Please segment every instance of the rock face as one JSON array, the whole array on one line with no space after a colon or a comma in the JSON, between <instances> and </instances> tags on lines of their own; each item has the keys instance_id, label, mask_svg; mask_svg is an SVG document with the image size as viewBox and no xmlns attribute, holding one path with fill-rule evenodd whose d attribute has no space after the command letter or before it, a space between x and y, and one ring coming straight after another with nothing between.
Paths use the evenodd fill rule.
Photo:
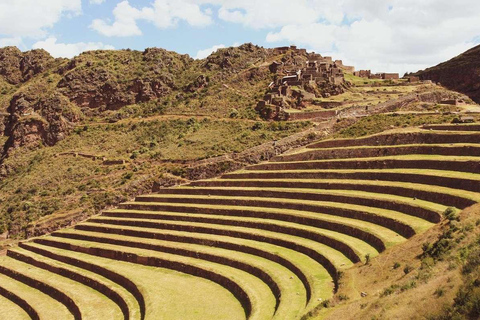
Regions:
<instances>
[{"instance_id":1,"label":"rock face","mask_svg":"<svg viewBox=\"0 0 480 320\"><path fill-rule=\"evenodd\" d=\"M16 85L29 80L35 75L47 70L55 60L49 53L42 49L31 50L23 53L16 47L6 47L4 48L0 48L0 74L8 83Z\"/></svg>"},{"instance_id":2,"label":"rock face","mask_svg":"<svg viewBox=\"0 0 480 320\"><path fill-rule=\"evenodd\" d=\"M23 93L19 93L13 97L8 108L9 116L5 129L5 135L9 137L4 148L6 150L25 145L33 145L41 142L47 145L53 145L64 138L73 127L73 123L80 119L80 114L75 112L67 98L57 93L40 98Z\"/></svg>"},{"instance_id":3,"label":"rock face","mask_svg":"<svg viewBox=\"0 0 480 320\"><path fill-rule=\"evenodd\" d=\"M105 53L105 51L94 51L85 53L71 60L66 66L61 68L59 72L63 77L58 84L58 89L73 102L80 107L93 109L116 110L124 106L140 102L145 102L165 96L176 88L175 79L178 74L183 71L191 58L161 49L149 48L142 53L126 50Z\"/></svg>"},{"instance_id":4,"label":"rock face","mask_svg":"<svg viewBox=\"0 0 480 320\"><path fill-rule=\"evenodd\" d=\"M441 83L441 84L449 89L463 93L469 96L473 100L478 103L480 103L480 46L477 46L448 61L422 71L417 72L415 75L419 76L421 80L430 80Z\"/></svg>"}]
</instances>

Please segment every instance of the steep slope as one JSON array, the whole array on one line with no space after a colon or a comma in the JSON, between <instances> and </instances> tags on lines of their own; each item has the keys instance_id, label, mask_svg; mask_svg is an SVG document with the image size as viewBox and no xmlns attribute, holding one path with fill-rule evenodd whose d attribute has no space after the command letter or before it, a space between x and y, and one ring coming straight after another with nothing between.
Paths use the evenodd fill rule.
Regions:
<instances>
[{"instance_id":1,"label":"steep slope","mask_svg":"<svg viewBox=\"0 0 480 320\"><path fill-rule=\"evenodd\" d=\"M62 305L57 310L64 318L85 319L156 319L161 315L166 319L203 319L220 317L224 319L315 319L329 312L340 312L342 320L357 318L353 313L381 316L394 314L398 318L411 318L412 314L426 316L433 311L414 308L402 316L391 310L378 312L374 304L380 298L392 303L391 295L398 295L421 286L430 280L412 254L423 255L422 263L434 267L441 257L467 238L471 241L480 226L474 213L466 222L458 212L480 201L480 133L477 125L420 126L401 131L390 131L354 139L332 139L316 141L301 149L214 179L202 180L174 188L160 188L156 194L144 195L67 229L20 243L18 247L9 248L6 257L0 257L0 294L17 305L18 313L42 314L46 305ZM408 278L380 293L378 284L361 273L380 268L377 262L390 263L386 258L397 255L396 246L408 251L408 263L415 260L415 266L402 267ZM471 270L478 268L478 258L473 251L463 253ZM451 287L445 286L442 302L451 303L458 281ZM372 298L362 300L357 284L367 287ZM447 232L436 242L434 238L445 227ZM341 309L350 298L353 304L346 311ZM360 149L371 151L357 158ZM419 252L422 240L431 242L423 245L423 253ZM474 283L464 290L475 291ZM384 276L375 278L385 285ZM402 272L396 267L395 278ZM420 292L417 296L428 297Z\"/></svg>"},{"instance_id":2,"label":"steep slope","mask_svg":"<svg viewBox=\"0 0 480 320\"><path fill-rule=\"evenodd\" d=\"M361 121L357 131L351 128L352 133L364 132L373 122L376 129L452 121L453 116L441 114L446 111L460 111L460 107L436 105L443 99L458 95L438 86L378 80L365 83L361 78L345 86L341 95L317 98L310 109L295 110L295 121L281 122L263 122L253 107L264 97L275 77L283 77L284 73L273 72L270 67L281 62L286 72L305 65L310 55L305 50L288 48L284 50L268 49L248 43L237 47L221 49L202 60L194 60L187 56L157 48L150 48L143 51L126 50L85 52L72 59L54 59L43 51L22 52L12 47L0 49L0 141L3 151L0 165L0 235L7 231L11 240L49 232L84 218L136 195L149 192L155 186L168 186L191 180L210 177L270 158L274 154L305 143L320 135L349 126L362 116L383 111L430 111L414 121L406 116L386 116L381 126L378 116L369 124ZM315 127L312 122L300 120L313 118L306 111L327 112L325 120L334 120ZM339 106L332 109L322 108L333 103Z\"/></svg>"},{"instance_id":3,"label":"steep slope","mask_svg":"<svg viewBox=\"0 0 480 320\"><path fill-rule=\"evenodd\" d=\"M430 80L441 83L444 86L450 89L466 94L473 100L478 103L480 103L480 45L479 45L452 59L438 65L416 73L422 80Z\"/></svg>"}]
</instances>

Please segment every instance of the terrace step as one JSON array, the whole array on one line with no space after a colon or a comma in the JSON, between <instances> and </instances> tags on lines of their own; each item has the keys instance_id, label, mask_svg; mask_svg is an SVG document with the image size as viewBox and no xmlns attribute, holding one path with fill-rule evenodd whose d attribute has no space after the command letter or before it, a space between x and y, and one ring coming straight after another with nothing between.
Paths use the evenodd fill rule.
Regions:
<instances>
[{"instance_id":1,"label":"terrace step","mask_svg":"<svg viewBox=\"0 0 480 320\"><path fill-rule=\"evenodd\" d=\"M480 193L480 174L461 173L453 171L437 170L411 169L407 171L402 169L363 170L322 170L314 169L312 170L293 170L271 171L264 171L244 170L233 173L223 174L222 179L286 179L329 179L362 180L374 180L422 184L427 181L430 185L463 190Z\"/></svg>"},{"instance_id":2,"label":"terrace step","mask_svg":"<svg viewBox=\"0 0 480 320\"><path fill-rule=\"evenodd\" d=\"M153 214L143 213L138 213L133 218L123 217L108 217L91 219L91 222L117 225L138 226L149 228L164 227L167 225L183 226L186 224L190 226L208 227L222 231L221 226L230 226L241 227L245 229L257 229L276 232L280 234L299 236L325 245L333 248L339 251L354 263L359 262L364 255L369 254L374 257L379 253L376 249L366 242L357 238L333 231L286 222L279 222L274 220L236 217L233 219L229 216L220 216L213 221L207 217L180 213L157 213ZM123 216L130 213L123 212Z\"/></svg>"},{"instance_id":3,"label":"terrace step","mask_svg":"<svg viewBox=\"0 0 480 320\"><path fill-rule=\"evenodd\" d=\"M284 247L263 242L224 236L195 233L159 230L151 231L147 231L142 228L128 227L130 228L110 226L91 226L87 232L85 228L69 231L69 234L88 235L96 235L96 237L111 237L116 239L120 235L148 239L155 239L179 243L190 244L195 244L237 251L254 255L280 264L287 268L297 276L302 282L305 288L310 307L313 307L318 299L327 299L331 297L332 287L329 274L320 264L304 254L298 252Z\"/></svg>"},{"instance_id":4,"label":"terrace step","mask_svg":"<svg viewBox=\"0 0 480 320\"><path fill-rule=\"evenodd\" d=\"M37 312L40 319L74 319L74 317L64 304L39 290L24 283L8 276L2 272L0 272L0 281L1 287L5 290L7 290L13 294L26 301L26 303L34 308L35 312ZM4 267L3 261L7 258L2 258L1 262Z\"/></svg>"},{"instance_id":5,"label":"terrace step","mask_svg":"<svg viewBox=\"0 0 480 320\"><path fill-rule=\"evenodd\" d=\"M52 294L53 288L61 288L61 294L56 293L53 297L67 306L76 319L123 319L124 317L118 305L98 291L76 281L36 266L30 261L20 254L21 249L14 249L17 251L9 251L7 259L2 262L2 267L6 267L22 275L28 274L31 277L42 284L48 294ZM34 284L30 280L29 285Z\"/></svg>"},{"instance_id":6,"label":"terrace step","mask_svg":"<svg viewBox=\"0 0 480 320\"><path fill-rule=\"evenodd\" d=\"M45 303L51 305L53 299L56 303L57 307L60 303L62 306L58 310L62 317L61 319L70 319L79 320L83 318L83 315L75 301L68 295L64 292L64 288L61 290L57 289L55 285L51 285L52 281L48 281L50 274L42 270L32 267L27 264L18 261L12 258L6 256L4 257L0 257L0 274L5 277L9 277L24 285L23 288L28 287L26 296L28 300L34 291L36 296L38 292L43 293L34 300L36 306ZM22 294L16 294L23 298ZM45 299L45 295L49 297L49 299ZM48 315L48 311L45 311L45 315ZM38 313L42 314L41 309ZM56 283L59 287L60 283Z\"/></svg>"},{"instance_id":7,"label":"terrace step","mask_svg":"<svg viewBox=\"0 0 480 320\"><path fill-rule=\"evenodd\" d=\"M99 242L92 239L86 240L80 240L64 237L55 237L54 240L42 240L41 244L53 246L63 249L72 250L93 256L97 256L141 265L164 268L181 272L213 281L230 291L241 303L244 308L246 317L250 319L265 319L274 318L276 302L273 294L269 287L263 281L251 274L231 267L194 258L159 252L146 249L126 247L125 246Z\"/></svg>"},{"instance_id":8,"label":"terrace step","mask_svg":"<svg viewBox=\"0 0 480 320\"><path fill-rule=\"evenodd\" d=\"M134 319L145 319L145 300L135 283L118 273L109 269L87 261L80 260L76 254L65 254L65 252L57 252L34 242L25 242L18 244L21 248L41 255L42 259L49 258L53 260L61 262L77 269L83 273L88 270L91 275L100 276L104 279L108 279L109 285L119 291L126 302L130 311L129 318Z\"/></svg>"},{"instance_id":9,"label":"terrace step","mask_svg":"<svg viewBox=\"0 0 480 320\"><path fill-rule=\"evenodd\" d=\"M146 307L145 319L161 319L166 314L174 314L183 319L189 319L193 317L212 318L214 314L224 318L228 317L235 320L245 319L245 313L240 304L231 293L222 287L210 281L186 275L178 272L156 267L147 266L101 257L97 255L91 255L80 252L73 247L62 248L65 244L56 241L50 236L33 239L34 243L29 242L30 245L61 257L73 257L81 263L93 264L108 270L115 270L116 274L132 283L141 295ZM191 309L184 308L183 299L189 300ZM196 288L186 292L181 288ZM213 301L208 296L215 296L219 298Z\"/></svg>"},{"instance_id":10,"label":"terrace step","mask_svg":"<svg viewBox=\"0 0 480 320\"><path fill-rule=\"evenodd\" d=\"M397 169L401 168L406 169L441 170L470 173L480 173L480 158L476 157L459 157L441 156L443 157L422 155L412 156L408 155L406 156L384 157L349 159L341 159L319 160L291 162L272 162L255 165L245 168L247 171L252 170L276 171L287 170L336 169L343 170L347 169L354 170L377 169Z\"/></svg>"},{"instance_id":11,"label":"terrace step","mask_svg":"<svg viewBox=\"0 0 480 320\"><path fill-rule=\"evenodd\" d=\"M9 285L8 281L9 282L15 280L9 279L2 275L0 275L0 309L3 315L9 315L9 319L14 320L25 320L29 319L34 320L39 320L40 318L37 311L33 308L31 304L13 292L8 289ZM2 279L4 277L7 279Z\"/></svg>"},{"instance_id":12,"label":"terrace step","mask_svg":"<svg viewBox=\"0 0 480 320\"><path fill-rule=\"evenodd\" d=\"M337 202L360 205L385 209L392 210L419 217L432 222L438 222L441 218L440 213L444 211L447 207L426 201L380 193L366 192L362 191L340 190L297 189L289 188L232 188L226 187L222 188L188 187L177 187L175 188L165 188L157 190L156 194L140 196L136 197L136 201L151 202L157 201L161 197L166 197L170 195L180 196L184 195L201 196L211 196L234 197L247 197L253 199L263 198L274 199L288 199L303 200ZM175 202L176 198L171 201Z\"/></svg>"},{"instance_id":13,"label":"terrace step","mask_svg":"<svg viewBox=\"0 0 480 320\"><path fill-rule=\"evenodd\" d=\"M113 272L107 272L106 270L94 265L86 263L82 263L77 259L60 256L51 252L32 242L19 243L20 248L11 250L12 257L14 257L18 260L28 263L78 282L95 290L103 294L109 299L116 303L122 312L124 319L144 319L144 301L142 308L134 296L128 290L118 283L121 276ZM112 281L97 272L105 274L116 281ZM87 268L77 267L79 264Z\"/></svg>"},{"instance_id":14,"label":"terrace step","mask_svg":"<svg viewBox=\"0 0 480 320\"><path fill-rule=\"evenodd\" d=\"M209 196L205 198L197 196L167 196L157 195L145 200L156 200L149 202L127 202L120 205L118 209L197 213L215 215L225 215L254 217L260 212L259 208L273 208L279 210L279 214L273 214L274 218L308 225L311 221L300 220L292 215L280 215L281 211L286 210L302 211L314 213L347 218L369 222L385 227L407 238L411 237L417 232L431 227L432 223L418 217L404 214L397 211L373 208L367 206L327 201L319 201L288 199L276 199L236 197ZM324 220L320 220L311 226L331 229L333 225L327 225ZM263 218L270 218L266 215L262 215Z\"/></svg>"},{"instance_id":15,"label":"terrace step","mask_svg":"<svg viewBox=\"0 0 480 320\"><path fill-rule=\"evenodd\" d=\"M328 148L354 146L368 146L391 145L416 144L434 144L467 143L478 143L480 140L480 132L466 132L458 131L453 133L442 131L413 131L415 132L391 133L385 133L353 139L333 139L325 140L313 143L307 146L309 148Z\"/></svg>"},{"instance_id":16,"label":"terrace step","mask_svg":"<svg viewBox=\"0 0 480 320\"><path fill-rule=\"evenodd\" d=\"M126 247L139 248L199 259L229 266L246 272L252 274L266 283L277 298L277 304L275 317L279 319L292 319L297 317L303 310L307 303L307 291L300 279L292 272L287 268L273 261L247 253L237 252L228 249L216 248L198 244L187 244L157 239L148 239L119 235L112 237L120 244ZM84 239L94 242L97 237L103 237L102 233L95 232L83 233Z\"/></svg>"},{"instance_id":17,"label":"terrace step","mask_svg":"<svg viewBox=\"0 0 480 320\"><path fill-rule=\"evenodd\" d=\"M423 129L430 130L438 130L459 131L480 131L480 124L438 124L431 124L427 125L423 125L421 128Z\"/></svg>"},{"instance_id":18,"label":"terrace step","mask_svg":"<svg viewBox=\"0 0 480 320\"><path fill-rule=\"evenodd\" d=\"M468 155L469 156L480 156L480 144L430 144L426 145L416 144L416 145L370 146L362 146L331 148L320 148L316 149L308 148L295 153L277 156L270 161L277 162L302 161L306 161L328 159L335 159L366 158L392 156L409 155L425 155L448 156Z\"/></svg>"},{"instance_id":19,"label":"terrace step","mask_svg":"<svg viewBox=\"0 0 480 320\"><path fill-rule=\"evenodd\" d=\"M383 193L385 196L392 195L418 199L447 206L451 206L463 209L472 205L480 201L480 194L477 193L442 187L435 187L425 184L419 184L385 181L326 179L305 179L301 180L289 179L227 179L214 179L212 180L201 180L190 183L189 186L194 187L217 188L215 187L230 188L251 188L264 189L273 188L281 190L301 189L328 190L341 192L345 190L360 191L376 193Z\"/></svg>"},{"instance_id":20,"label":"terrace step","mask_svg":"<svg viewBox=\"0 0 480 320\"><path fill-rule=\"evenodd\" d=\"M121 234L132 234L128 230L133 229L137 231L134 235L138 236L138 230L145 229L155 233L162 232L177 232L191 234L201 234L215 237L217 236L228 237L234 239L251 240L283 247L293 250L306 255L318 263L324 266L333 279L336 280L337 274L337 270L343 266L348 267L352 265L351 261L339 251L333 248L318 242L292 235L278 233L266 230L213 224L184 222L167 222L149 224L148 228L135 226L135 222L127 224L118 222L114 224L99 224L88 222L80 224L75 227L77 230L88 231L95 231L114 234L119 233L118 229L122 229ZM72 234L64 232L55 232L52 236L61 237L72 237Z\"/></svg>"}]
</instances>

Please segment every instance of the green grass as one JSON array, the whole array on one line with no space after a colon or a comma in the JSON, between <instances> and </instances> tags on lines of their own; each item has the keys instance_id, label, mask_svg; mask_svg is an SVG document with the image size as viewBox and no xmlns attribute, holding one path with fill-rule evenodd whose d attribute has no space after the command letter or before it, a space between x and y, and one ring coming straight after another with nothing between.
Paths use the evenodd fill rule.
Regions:
<instances>
[{"instance_id":1,"label":"green grass","mask_svg":"<svg viewBox=\"0 0 480 320\"><path fill-rule=\"evenodd\" d=\"M290 228L294 228L310 232L314 234L322 235L328 238L337 240L346 244L352 248L356 252L359 257L363 257L365 254L369 253L373 256L378 254L377 250L365 242L357 238L348 235L333 231L305 225L270 219L247 218L227 215L226 216L214 215L215 219L223 220L227 222L241 222L265 224L272 226L278 226ZM171 216L176 216L180 217L185 216L192 216L188 213L173 213L169 212L167 213L156 211L149 211L152 215L152 219L121 218L115 217L103 217L91 220L94 222L113 220L122 221L145 221L149 220L154 221L163 214L167 214ZM212 215L195 214L194 216L200 218L211 218ZM222 225L224 224L215 222L210 224L218 225ZM247 229L252 229L252 227L244 227ZM257 228L253 227L253 229L262 229L261 227ZM162 220L161 222L170 222Z\"/></svg>"},{"instance_id":2,"label":"green grass","mask_svg":"<svg viewBox=\"0 0 480 320\"><path fill-rule=\"evenodd\" d=\"M336 125L339 129L339 132L332 135L337 138L347 138L360 137L379 133L393 128L404 128L414 126L418 126L426 124L433 124L448 123L452 121L455 115L433 115L420 117L412 114L402 115L404 114L379 114L377 115L373 115L359 120L352 125L348 123L348 120L342 120Z\"/></svg>"},{"instance_id":3,"label":"green grass","mask_svg":"<svg viewBox=\"0 0 480 320\"><path fill-rule=\"evenodd\" d=\"M472 173L457 171L438 170L428 169L408 169L408 173L403 169L360 169L356 170L352 169L302 169L300 170L282 170L279 172L286 173L294 173L303 172L307 173L322 172L333 172L346 173L359 172L382 173L401 173L418 174L452 178L466 179L477 180L480 182L480 174L476 174ZM229 173L229 176L234 176L235 174L256 173L270 173L273 171L263 170L238 170L233 173Z\"/></svg>"},{"instance_id":4,"label":"green grass","mask_svg":"<svg viewBox=\"0 0 480 320\"><path fill-rule=\"evenodd\" d=\"M308 123L279 124L275 123L262 125L254 128L254 123L246 121L211 120L207 118L193 118L160 120L83 127L54 146L30 151L16 150L5 162L12 172L0 182L0 192L2 196L0 210L7 213L0 217L0 229L9 230L12 238L22 238L33 233L37 226L55 227L56 220L67 220L87 216L99 211L105 207L124 201L143 188L150 188L154 181L159 180L171 173L182 175L190 164L175 163L170 161L194 161L233 152L238 152L271 140L280 138L302 130L308 127ZM103 166L101 160L94 161L90 159L68 155L56 156L59 152L74 151L106 157L110 159L123 159L131 161L123 166Z\"/></svg>"},{"instance_id":5,"label":"green grass","mask_svg":"<svg viewBox=\"0 0 480 320\"><path fill-rule=\"evenodd\" d=\"M267 273L279 287L283 301L281 301L279 307L276 312L276 316L280 318L289 319L296 318L303 309L306 303L306 292L299 278L289 270L279 264L263 258L245 253L219 248L212 248L208 246L193 244L187 244L161 240L145 239L127 236L113 236L109 235L108 239L117 239L147 244L157 245L171 249L185 250L194 255L202 254L206 254L218 257L222 257L238 263L244 263L257 268ZM89 233L93 236L104 235L101 233Z\"/></svg>"},{"instance_id":6,"label":"green grass","mask_svg":"<svg viewBox=\"0 0 480 320\"><path fill-rule=\"evenodd\" d=\"M1 286L27 301L38 313L41 319L43 318L48 319L52 318L57 319L73 319L73 317L64 305L40 291L22 283L0 273L0 280ZM2 256L0 260L2 262L7 259Z\"/></svg>"},{"instance_id":7,"label":"green grass","mask_svg":"<svg viewBox=\"0 0 480 320\"><path fill-rule=\"evenodd\" d=\"M261 191L274 191L285 192L288 196L288 193L297 193L320 194L326 194L350 196L355 198L374 199L408 204L424 208L441 213L446 209L446 206L431 202L418 199L416 200L410 198L394 195L388 195L376 193L354 190L313 189L303 188L268 188L242 187L241 189L233 187L221 187L222 190L248 190L257 191L258 196L261 196ZM213 187L194 187L194 189L202 189L209 190L220 189ZM190 189L193 187L185 187L181 186L174 189ZM293 198L294 196L288 197Z\"/></svg>"},{"instance_id":8,"label":"green grass","mask_svg":"<svg viewBox=\"0 0 480 320\"><path fill-rule=\"evenodd\" d=\"M220 178L212 180L202 180L206 182L212 181L238 182L238 183L255 181L262 182L290 182L294 183L298 182L313 183L317 182L324 183L331 183L349 185L363 185L386 186L400 187L414 190L429 191L440 194L448 194L480 202L480 194L475 192L444 187L432 185L406 182L385 181L377 180L374 181L370 180L359 180L337 179L223 179ZM279 190L289 190L293 188L276 188ZM208 188L201 186L195 186L195 188ZM387 194L383 194L387 197L391 196ZM340 192L347 191L342 189ZM304 190L304 188L299 189L297 190ZM319 189L315 189L316 191L320 191ZM222 187L223 188L231 188L229 187ZM414 201L420 200L418 199Z\"/></svg>"},{"instance_id":9,"label":"green grass","mask_svg":"<svg viewBox=\"0 0 480 320\"><path fill-rule=\"evenodd\" d=\"M120 233L124 230L128 230L139 231L143 233L147 232L151 235L147 239L156 237L154 235L170 235L183 238L194 239L205 245L213 248L222 246L217 242L239 245L248 248L256 248L282 258L289 261L299 269L305 275L312 290L311 304L315 304L318 299L329 299L332 295L332 290L331 277L325 269L310 257L297 251L280 246L271 244L264 242L227 236L206 234L171 230L146 230L145 228L133 227L119 227L111 224L110 228ZM67 232L71 234L84 234L88 235L93 234L100 236L101 232L95 232L75 229ZM120 237L110 234L104 234L101 236L115 239ZM235 255L230 256L235 257Z\"/></svg>"},{"instance_id":10,"label":"green grass","mask_svg":"<svg viewBox=\"0 0 480 320\"><path fill-rule=\"evenodd\" d=\"M205 279L191 276L164 268L146 266L94 256L79 252L67 250L39 244L32 244L45 249L60 254L98 265L116 272L126 277L136 284L145 299L147 320L167 317L187 319L194 318L211 318L217 311L219 316L229 319L244 319L244 313L240 304L231 293L220 286ZM61 239L49 237L49 240L59 240ZM187 302L189 308L184 307Z\"/></svg>"},{"instance_id":11,"label":"green grass","mask_svg":"<svg viewBox=\"0 0 480 320\"><path fill-rule=\"evenodd\" d=\"M143 276L148 282L142 281L142 291L151 290L150 303L147 307L148 319L156 319L166 317L177 320L179 315L192 312L194 307L198 306L195 301L197 296L205 295L204 303L213 298L221 300L226 299L226 302L218 301L227 308L232 305L234 297L230 294L215 292L203 291L198 278L178 272L169 270L164 274L167 269L155 267L148 268L157 275L153 278L143 274L141 270L146 270L140 266L135 264L133 269L131 263L127 263L132 270L128 278L137 283L136 279ZM263 319L270 318L274 310L275 300L269 288L259 279L247 273L231 267L187 257L141 249L87 241L59 238L55 238L56 242L66 243L85 248L100 248L119 251L143 257L155 257L171 261L175 261L185 265L192 265L221 274L228 277L242 287L252 300L252 312L251 319ZM233 310L226 309L212 310L204 306L205 313L194 316L199 317L218 312L227 314ZM191 309L185 307L185 301L194 303ZM210 285L214 285L217 289L221 287L209 281L205 281ZM169 273L173 274L177 277L168 277ZM185 288L189 288L189 293L185 294ZM157 309L151 304L156 303ZM183 312L178 308L187 309ZM233 317L237 318L240 316L234 314ZM245 315L242 309L242 317ZM160 307L159 303L165 306Z\"/></svg>"},{"instance_id":12,"label":"green grass","mask_svg":"<svg viewBox=\"0 0 480 320\"><path fill-rule=\"evenodd\" d=\"M265 164L275 166L280 166L283 164L300 164L311 163L334 162L365 162L379 160L421 160L444 161L458 161L459 163L467 161L480 161L480 157L476 156L453 156L429 154L408 154L404 155L397 155L377 157L354 158L324 159L315 160L297 161L273 162L263 163L258 165L260 166ZM251 167L251 168L255 168L255 165Z\"/></svg>"},{"instance_id":13,"label":"green grass","mask_svg":"<svg viewBox=\"0 0 480 320\"><path fill-rule=\"evenodd\" d=\"M85 319L94 319L102 318L106 319L111 318L121 318L122 315L117 305L97 291L69 279L33 266L23 262L18 261L8 257L2 257L0 260L1 265L43 282L60 290L75 301ZM41 299L38 303L42 303Z\"/></svg>"},{"instance_id":14,"label":"green grass","mask_svg":"<svg viewBox=\"0 0 480 320\"><path fill-rule=\"evenodd\" d=\"M4 315L8 315L9 320L26 320L31 319L25 311L19 306L15 303L1 295L0 296L0 307L1 313ZM0 277L2 285L3 286L4 285L4 281L9 281L6 279L4 280Z\"/></svg>"},{"instance_id":15,"label":"green grass","mask_svg":"<svg viewBox=\"0 0 480 320\"><path fill-rule=\"evenodd\" d=\"M12 250L21 254L42 262L47 263L52 266L63 268L69 270L87 277L107 286L119 294L124 300L127 304L130 312L129 316L133 319L140 319L140 312L138 304L134 297L124 288L114 282L95 273L82 268L76 267L72 265L55 260L42 255L23 248L16 248ZM28 245L35 248L41 248L41 246L30 242ZM77 258L70 256L73 258Z\"/></svg>"},{"instance_id":16,"label":"green grass","mask_svg":"<svg viewBox=\"0 0 480 320\"><path fill-rule=\"evenodd\" d=\"M326 201L299 200L295 199L271 198L235 197L235 200L244 200L251 201L260 200L270 202L275 205L274 207L276 211L281 212L284 210L282 206L284 204L291 204L310 205L318 208L318 212L328 212L328 208L335 208L344 209L367 213L373 216L382 216L390 218L409 225L417 232L421 232L432 226L434 224L422 219L396 211L351 204ZM129 204L151 206L159 205L164 206L172 206L193 207L212 208L228 210L236 210L240 208L247 210L260 210L257 208L267 209L260 206L236 205L232 206L226 205L215 205L213 202L209 204L193 203L174 203L137 202L128 202L125 204ZM207 197L212 200L219 199L231 199L230 197L214 196ZM188 195L183 197L188 199L201 198L201 196L196 196ZM176 195L172 195L173 198L181 198L183 196ZM320 213L315 212L315 216ZM157 196L161 198L162 194Z\"/></svg>"},{"instance_id":17,"label":"green grass","mask_svg":"<svg viewBox=\"0 0 480 320\"><path fill-rule=\"evenodd\" d=\"M284 154L287 156L293 154L297 154L302 153L308 151L323 150L327 151L344 150L354 149L357 150L380 149L392 149L406 147L420 147L424 146L433 147L442 147L446 148L463 147L480 147L480 144L468 143L443 144L442 144L434 143L436 144L407 144L385 145L370 145L350 146L328 147L327 148L321 147L315 148L305 147L297 149L290 153Z\"/></svg>"},{"instance_id":18,"label":"green grass","mask_svg":"<svg viewBox=\"0 0 480 320\"><path fill-rule=\"evenodd\" d=\"M161 222L170 225L180 225L206 227L214 227L215 229L235 232L236 231L244 232L251 235L261 236L266 238L288 240L294 243L297 243L313 250L325 256L329 260L338 268L347 267L352 265L352 262L339 251L323 244L312 240L287 234L281 234L271 231L253 228L249 228L226 225L191 222L183 222L179 221L175 222L171 221L163 221ZM91 225L99 225L91 221L84 224ZM132 228L132 226L125 226L125 228ZM154 230L163 230L159 227ZM115 225L108 226L114 228Z\"/></svg>"}]
</instances>

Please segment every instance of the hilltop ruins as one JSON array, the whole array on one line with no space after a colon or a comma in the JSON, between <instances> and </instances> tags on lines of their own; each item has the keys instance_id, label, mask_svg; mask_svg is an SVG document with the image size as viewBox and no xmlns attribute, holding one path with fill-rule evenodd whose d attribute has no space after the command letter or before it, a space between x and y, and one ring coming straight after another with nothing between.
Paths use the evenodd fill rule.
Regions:
<instances>
[{"instance_id":1,"label":"hilltop ruins","mask_svg":"<svg viewBox=\"0 0 480 320\"><path fill-rule=\"evenodd\" d=\"M319 54L314 53L307 53L306 49L298 49L294 46L288 47L281 47L273 49L275 54L283 54L284 56L280 62L274 61L269 67L270 71L275 74L274 80L269 86L269 91L262 100L258 102L256 109L261 113L264 118L273 119L281 119L284 108L293 108L300 109L304 106L305 101L312 100L319 97L326 97L343 93L347 84L344 78L344 72L354 73L354 67L344 66L341 60L333 61L331 57L323 57Z\"/></svg>"},{"instance_id":2,"label":"hilltop ruins","mask_svg":"<svg viewBox=\"0 0 480 320\"><path fill-rule=\"evenodd\" d=\"M283 55L281 61L273 61L269 67L270 72L275 74L274 81L269 84L268 91L262 99L258 102L256 109L264 119L268 119L285 120L288 116L284 110L287 109L302 109L310 102L317 98L327 98L334 95L343 94L350 84L345 80L344 74L352 74L360 77L380 79L390 79L394 80L399 79L399 73L385 73L373 74L368 70L361 70L356 72L354 66L345 66L342 60L334 60L328 56L323 56L314 52L309 53L304 49L299 49L295 46L279 47L273 49L273 53L277 55Z\"/></svg>"}]
</instances>

